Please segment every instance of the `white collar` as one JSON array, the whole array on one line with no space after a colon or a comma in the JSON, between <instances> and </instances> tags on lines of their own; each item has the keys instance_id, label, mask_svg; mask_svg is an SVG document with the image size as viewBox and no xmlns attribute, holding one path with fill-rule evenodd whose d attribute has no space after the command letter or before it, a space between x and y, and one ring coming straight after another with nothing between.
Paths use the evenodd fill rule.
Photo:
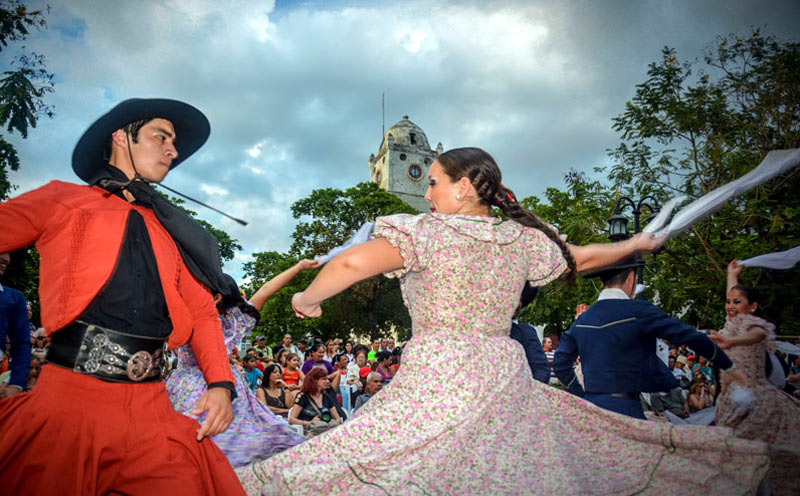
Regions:
<instances>
[{"instance_id":1,"label":"white collar","mask_svg":"<svg viewBox=\"0 0 800 496\"><path fill-rule=\"evenodd\" d=\"M618 288L606 288L601 291L598 297L598 301L612 299L624 299L629 300L630 298L625 292Z\"/></svg>"}]
</instances>

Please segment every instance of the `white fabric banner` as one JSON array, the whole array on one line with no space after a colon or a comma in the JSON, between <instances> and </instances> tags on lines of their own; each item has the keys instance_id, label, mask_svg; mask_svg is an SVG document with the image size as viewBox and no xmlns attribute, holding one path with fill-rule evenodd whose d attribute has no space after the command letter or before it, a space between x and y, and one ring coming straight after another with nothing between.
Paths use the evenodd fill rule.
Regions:
<instances>
[{"instance_id":1,"label":"white fabric banner","mask_svg":"<svg viewBox=\"0 0 800 496\"><path fill-rule=\"evenodd\" d=\"M746 191L769 180L778 175L800 164L800 149L772 150L757 167L743 176L712 191L683 208L675 215L669 225L656 234L672 236L686 230L697 221L706 217L718 209L733 196Z\"/></svg>"},{"instance_id":2,"label":"white fabric banner","mask_svg":"<svg viewBox=\"0 0 800 496\"><path fill-rule=\"evenodd\" d=\"M664 205L656 217L651 221L648 224L643 230L643 232L650 233L656 232L662 229L674 209L681 203L687 199L687 197L683 195L671 199Z\"/></svg>"},{"instance_id":3,"label":"white fabric banner","mask_svg":"<svg viewBox=\"0 0 800 496\"><path fill-rule=\"evenodd\" d=\"M375 222L367 222L361 226L361 228L344 244L334 248L324 255L315 257L316 262L317 260L322 266L340 253L351 247L368 241L374 229Z\"/></svg>"},{"instance_id":4,"label":"white fabric banner","mask_svg":"<svg viewBox=\"0 0 800 496\"><path fill-rule=\"evenodd\" d=\"M773 269L790 269L796 265L800 259L800 246L784 251L766 254L739 261L739 265L750 267L763 267Z\"/></svg>"}]
</instances>

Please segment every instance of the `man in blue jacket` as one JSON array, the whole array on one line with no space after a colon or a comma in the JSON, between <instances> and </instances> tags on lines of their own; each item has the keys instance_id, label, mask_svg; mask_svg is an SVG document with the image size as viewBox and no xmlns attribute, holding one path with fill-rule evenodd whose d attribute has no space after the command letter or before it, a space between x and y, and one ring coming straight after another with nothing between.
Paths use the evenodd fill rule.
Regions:
<instances>
[{"instance_id":1,"label":"man in blue jacket","mask_svg":"<svg viewBox=\"0 0 800 496\"><path fill-rule=\"evenodd\" d=\"M536 331L530 324L519 322L518 318L520 311L528 305L533 300L537 293L538 289L526 282L521 295L520 303L512 320L512 326L510 332L510 337L520 343L523 347L530 368L534 379L546 384L550 381L550 365Z\"/></svg>"},{"instance_id":2,"label":"man in blue jacket","mask_svg":"<svg viewBox=\"0 0 800 496\"><path fill-rule=\"evenodd\" d=\"M0 399L22 392L26 389L29 377L29 372L31 357L31 343L26 302L23 294L19 291L0 284L0 343L5 350L6 336L10 337L11 346L10 361L11 374L8 387L0 392ZM0 276L2 276L10 262L10 253L0 253Z\"/></svg>"},{"instance_id":3,"label":"man in blue jacket","mask_svg":"<svg viewBox=\"0 0 800 496\"><path fill-rule=\"evenodd\" d=\"M591 275L601 278L604 287L595 303L575 321L569 330L562 335L560 345L554 356L553 370L569 391L603 408L636 418L646 419L638 395L642 392L668 391L678 386L676 380L656 353L656 338L662 338L677 345L685 344L724 370L732 366L730 359L706 335L666 314L647 301L631 299L635 288L635 268L643 264L639 259L630 258ZM572 367L576 357L580 357L584 379L583 388L577 381Z\"/></svg>"}]
</instances>

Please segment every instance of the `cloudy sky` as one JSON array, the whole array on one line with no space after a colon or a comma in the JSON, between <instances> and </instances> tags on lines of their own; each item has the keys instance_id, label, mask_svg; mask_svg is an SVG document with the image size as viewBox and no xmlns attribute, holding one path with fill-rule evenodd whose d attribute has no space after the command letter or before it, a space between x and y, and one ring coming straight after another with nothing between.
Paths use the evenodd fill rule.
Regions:
<instances>
[{"instance_id":1,"label":"cloudy sky","mask_svg":"<svg viewBox=\"0 0 800 496\"><path fill-rule=\"evenodd\" d=\"M133 97L165 97L185 100L205 111L212 124L212 135L203 149L169 175L165 184L250 221L245 228L198 206L199 215L239 239L245 250L225 268L239 278L242 264L254 251L287 250L294 225L288 206L318 187L345 188L369 178L368 158L381 142L381 93L386 93L386 128L406 114L425 130L432 147L482 146L496 158L504 174L504 182L522 197L541 194L547 186L562 186L562 175L570 168L589 171L608 162L605 150L619 143L610 123L643 80L647 64L658 59L663 45L675 47L681 59L699 57L718 35L748 32L753 25L786 41L797 41L800 1L517 1L489 2L405 1L294 1L142 0L123 2L52 0L47 30L31 34L25 45L47 57L47 68L58 76L54 93L46 97L57 113L53 119L43 119L27 140L9 137L21 153L22 169L10 177L22 193L53 179L79 181L69 166L73 144L93 120L123 99ZM14 50L2 51L4 68Z\"/></svg>"}]
</instances>

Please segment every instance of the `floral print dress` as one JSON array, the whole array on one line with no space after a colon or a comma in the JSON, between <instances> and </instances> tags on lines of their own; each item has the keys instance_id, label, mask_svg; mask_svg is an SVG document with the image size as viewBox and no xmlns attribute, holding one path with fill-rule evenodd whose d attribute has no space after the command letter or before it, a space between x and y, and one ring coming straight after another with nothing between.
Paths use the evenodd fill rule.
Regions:
<instances>
[{"instance_id":1,"label":"floral print dress","mask_svg":"<svg viewBox=\"0 0 800 496\"><path fill-rule=\"evenodd\" d=\"M541 286L560 276L567 266L558 247L540 231L490 217L435 214L401 215L378 218L373 236L386 238L403 255L404 268L386 275L400 278L404 300L412 316L413 336L404 349L403 364L394 379L341 426L260 463L236 470L248 494L325 495L411 494L415 495L548 494L745 494L755 490L768 465L764 444L735 438L731 430L691 426L682 428L636 420L597 407L581 399L533 380L521 345L509 338L512 317L526 279ZM474 354L480 348L506 358L494 361L492 373L487 375L487 362Z\"/></svg>"},{"instance_id":2,"label":"floral print dress","mask_svg":"<svg viewBox=\"0 0 800 496\"><path fill-rule=\"evenodd\" d=\"M274 454L303 442L306 438L293 430L283 418L275 415L265 406L259 402L254 392L250 390L243 374L233 368L237 397L233 402L234 419L227 429L211 438L224 453L234 468L256 461L266 459ZM193 411L198 400L206 391L206 382L189 345L178 347L178 367L166 378L166 389L175 410L181 413L194 418L189 412ZM255 319L244 313L237 307L233 307L220 317L227 351L230 354L236 344L240 342L243 336L255 326ZM202 424L206 413L196 419Z\"/></svg>"},{"instance_id":3,"label":"floral print dress","mask_svg":"<svg viewBox=\"0 0 800 496\"><path fill-rule=\"evenodd\" d=\"M716 409L716 424L733 428L739 437L766 441L770 446L770 470L768 475L775 495L800 495L800 428L800 401L775 387L765 376L765 353L776 351L774 326L761 318L746 314L741 314L727 322L721 334L727 337L745 336L751 327L760 327L766 331L767 339L755 344L734 346L726 351L736 368L744 374L747 382L744 387L753 393L755 400L748 409L736 408L731 387L718 397Z\"/></svg>"}]
</instances>

